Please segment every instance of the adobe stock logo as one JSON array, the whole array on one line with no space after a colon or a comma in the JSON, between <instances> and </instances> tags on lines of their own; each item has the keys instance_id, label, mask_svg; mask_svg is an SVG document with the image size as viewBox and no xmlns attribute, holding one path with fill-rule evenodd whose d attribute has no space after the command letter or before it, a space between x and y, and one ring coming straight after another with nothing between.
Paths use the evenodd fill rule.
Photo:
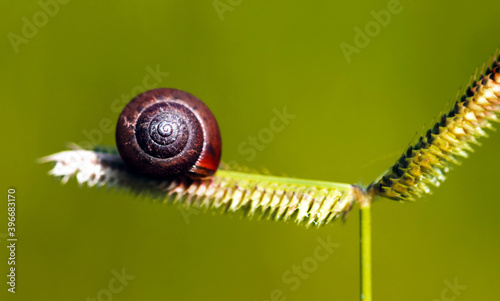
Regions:
<instances>
[{"instance_id":1,"label":"adobe stock logo","mask_svg":"<svg viewBox=\"0 0 500 301\"><path fill-rule=\"evenodd\" d=\"M135 276L126 274L125 268L123 267L120 272L114 269L111 270L111 274L114 276L109 280L107 287L102 289L98 291L95 298L91 297L87 297L86 301L109 301L113 300L113 296L122 292L123 292L124 288L128 286L130 281L135 279Z\"/></svg>"},{"instance_id":2,"label":"adobe stock logo","mask_svg":"<svg viewBox=\"0 0 500 301\"><path fill-rule=\"evenodd\" d=\"M464 285L460 285L458 282L458 278L456 276L452 282L447 279L444 279L443 283L446 287L441 290L440 298L439 299L435 299L432 301L454 301L466 290L468 286Z\"/></svg>"},{"instance_id":3,"label":"adobe stock logo","mask_svg":"<svg viewBox=\"0 0 500 301\"><path fill-rule=\"evenodd\" d=\"M224 14L227 12L231 12L244 1L242 0L228 0L224 1L218 0L214 0L212 3L215 10L221 22L224 21Z\"/></svg>"},{"instance_id":4,"label":"adobe stock logo","mask_svg":"<svg viewBox=\"0 0 500 301\"><path fill-rule=\"evenodd\" d=\"M355 46L345 42L340 43L340 48L349 64L352 60L352 55L361 53L361 49L366 48L370 43L372 38L374 38L380 34L381 30L389 25L392 19L392 15L397 15L404 9L399 0L390 0L387 4L387 9L383 9L377 12L373 10L370 13L373 18L373 20L367 22L362 30L359 26L354 27L355 36L353 41Z\"/></svg>"},{"instance_id":5,"label":"adobe stock logo","mask_svg":"<svg viewBox=\"0 0 500 301\"><path fill-rule=\"evenodd\" d=\"M269 122L269 126L261 128L256 136L248 136L246 141L241 142L238 146L238 152L242 155L248 155L246 159L247 162L251 162L257 156L257 152L265 149L266 145L270 144L273 140L276 134L281 132L289 125L291 120L297 116L295 114L291 114L287 112L287 108L288 107L284 106L281 111L275 108L274 107L272 111L274 115Z\"/></svg>"},{"instance_id":6,"label":"adobe stock logo","mask_svg":"<svg viewBox=\"0 0 500 301\"><path fill-rule=\"evenodd\" d=\"M38 4L41 9L34 13L32 17L29 19L26 17L22 17L21 20L23 24L20 31L21 35L13 32L8 32L7 36L15 53L19 53L19 48L21 44L28 44L29 40L34 38L38 33L39 29L47 25L49 21L49 19L55 17L58 13L60 9L60 5L68 4L71 0L48 0L46 1L39 1Z\"/></svg>"},{"instance_id":7,"label":"adobe stock logo","mask_svg":"<svg viewBox=\"0 0 500 301\"><path fill-rule=\"evenodd\" d=\"M289 300L286 294L290 294L296 291L301 287L302 283L306 282L319 268L321 264L330 258L336 249L340 247L340 244L331 241L331 237L330 235L325 238L317 237L318 244L315 248L311 256L306 257L298 264L294 264L288 269L283 272L281 277L282 283L286 285L288 289L275 288L267 295L265 301L282 301Z\"/></svg>"}]
</instances>

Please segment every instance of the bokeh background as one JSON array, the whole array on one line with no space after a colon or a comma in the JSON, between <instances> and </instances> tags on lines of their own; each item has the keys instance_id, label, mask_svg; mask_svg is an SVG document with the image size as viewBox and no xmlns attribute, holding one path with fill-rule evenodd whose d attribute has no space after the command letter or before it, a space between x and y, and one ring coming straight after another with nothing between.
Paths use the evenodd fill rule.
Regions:
<instances>
[{"instance_id":1,"label":"bokeh background","mask_svg":"<svg viewBox=\"0 0 500 301\"><path fill-rule=\"evenodd\" d=\"M309 2L245 0L167 1L40 1L3 1L0 5L2 120L2 156L1 181L4 192L10 187L17 189L17 293L9 294L4 276L0 300L27 300L286 300L358 300L358 212L356 207L345 223L338 222L319 229L306 229L292 224L242 220L228 215L192 214L186 217L179 209L117 192L79 187L73 180L65 186L47 175L50 166L35 163L37 158L66 149L68 142L113 145L115 122L126 99L151 87L173 87L186 90L204 100L217 116L223 137L223 160L282 175L350 183L369 183L391 165L414 137L465 87L471 74L486 61L500 45L499 1L456 1L452 3L431 1L327 1ZM376 300L485 300L496 300L500 266L499 209L500 134L493 132L480 148L449 175L447 181L429 197L407 205L383 199L374 204L373 228L374 294ZM330 257L302 279L297 289L282 280L283 275L313 255L318 238L329 238L339 245ZM355 46L356 26L365 32L365 26L376 19L371 12L386 10L392 5L401 9L357 52L347 58L340 46L342 42ZM268 127L275 110L284 110L296 116L250 159L244 143ZM6 206L4 201L0 230L0 274L7 275ZM135 279L119 282L114 274L124 271ZM446 281L461 285L458 291L450 290Z\"/></svg>"}]
</instances>

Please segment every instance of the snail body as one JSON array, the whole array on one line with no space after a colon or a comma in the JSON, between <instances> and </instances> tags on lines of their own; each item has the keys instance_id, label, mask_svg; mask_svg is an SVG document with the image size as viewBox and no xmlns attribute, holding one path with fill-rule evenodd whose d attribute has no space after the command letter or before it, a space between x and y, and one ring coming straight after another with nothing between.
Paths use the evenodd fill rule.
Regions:
<instances>
[{"instance_id":1,"label":"snail body","mask_svg":"<svg viewBox=\"0 0 500 301\"><path fill-rule=\"evenodd\" d=\"M121 157L133 171L145 176L158 179L184 175L194 178L201 178L213 175L217 169L221 159L221 136L217 122L213 114L203 102L194 96L184 91L170 88L160 88L147 91L136 96L125 106L118 120L116 131L116 144Z\"/></svg>"}]
</instances>

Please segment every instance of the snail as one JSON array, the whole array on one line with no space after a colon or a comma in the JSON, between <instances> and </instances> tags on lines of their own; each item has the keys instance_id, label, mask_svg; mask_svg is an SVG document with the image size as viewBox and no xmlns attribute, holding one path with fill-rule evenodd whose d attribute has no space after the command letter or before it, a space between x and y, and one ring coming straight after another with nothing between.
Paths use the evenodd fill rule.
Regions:
<instances>
[{"instance_id":1,"label":"snail","mask_svg":"<svg viewBox=\"0 0 500 301\"><path fill-rule=\"evenodd\" d=\"M138 95L127 104L119 117L116 129L116 143L120 156L132 171L147 177L159 179L186 175L191 178L204 178L213 175L219 166L221 155L221 136L217 122L213 114L203 102L194 96L184 91L170 88L160 88L147 91Z\"/></svg>"}]
</instances>

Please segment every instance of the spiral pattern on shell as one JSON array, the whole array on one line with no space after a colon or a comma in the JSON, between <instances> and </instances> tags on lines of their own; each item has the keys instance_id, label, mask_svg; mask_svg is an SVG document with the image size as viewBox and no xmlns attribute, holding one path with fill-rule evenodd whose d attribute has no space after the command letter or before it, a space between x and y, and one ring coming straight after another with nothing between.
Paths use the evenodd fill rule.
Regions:
<instances>
[{"instance_id":1,"label":"spiral pattern on shell","mask_svg":"<svg viewBox=\"0 0 500 301\"><path fill-rule=\"evenodd\" d=\"M192 177L204 177L213 174L216 170L220 161L221 149L220 132L214 116L202 101L187 92L175 89L162 88L147 91L135 97L124 109L117 124L116 135L117 147L122 158L132 170L146 176L157 178L162 178L187 173Z\"/></svg>"}]
</instances>

